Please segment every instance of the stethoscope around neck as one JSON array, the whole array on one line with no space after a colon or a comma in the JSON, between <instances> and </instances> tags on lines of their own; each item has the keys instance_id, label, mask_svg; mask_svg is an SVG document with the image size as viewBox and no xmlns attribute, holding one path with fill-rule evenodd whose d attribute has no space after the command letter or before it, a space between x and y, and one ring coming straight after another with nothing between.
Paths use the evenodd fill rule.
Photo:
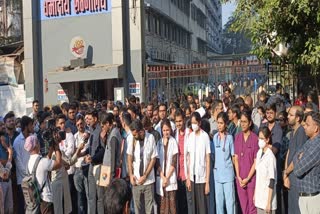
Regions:
<instances>
[{"instance_id":1,"label":"stethoscope around neck","mask_svg":"<svg viewBox=\"0 0 320 214\"><path fill-rule=\"evenodd\" d=\"M227 131L226 133L225 131L224 136L225 134L224 139L222 151L225 152L225 148L227 136ZM220 148L220 146L221 142L220 144L221 139L220 132L218 135L218 140L219 144L216 145L216 148Z\"/></svg>"}]
</instances>

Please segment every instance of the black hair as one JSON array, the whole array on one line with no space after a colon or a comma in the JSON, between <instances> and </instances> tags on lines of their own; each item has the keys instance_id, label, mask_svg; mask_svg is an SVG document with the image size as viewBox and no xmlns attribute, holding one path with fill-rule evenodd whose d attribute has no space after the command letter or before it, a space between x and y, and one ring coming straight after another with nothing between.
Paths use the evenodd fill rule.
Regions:
<instances>
[{"instance_id":1,"label":"black hair","mask_svg":"<svg viewBox=\"0 0 320 214\"><path fill-rule=\"evenodd\" d=\"M73 104L70 104L68 109L66 110L69 111L71 109L76 111L77 110L77 106L72 103Z\"/></svg>"},{"instance_id":2,"label":"black hair","mask_svg":"<svg viewBox=\"0 0 320 214\"><path fill-rule=\"evenodd\" d=\"M125 180L119 179L114 179L106 189L105 195L104 198L104 213L109 214L122 214L125 208L126 204L130 204L130 202L132 198L132 192L129 185L127 184Z\"/></svg>"},{"instance_id":3,"label":"black hair","mask_svg":"<svg viewBox=\"0 0 320 214\"><path fill-rule=\"evenodd\" d=\"M205 100L205 102L209 103L210 105L214 102L213 101L211 97L206 97Z\"/></svg>"},{"instance_id":4,"label":"black hair","mask_svg":"<svg viewBox=\"0 0 320 214\"><path fill-rule=\"evenodd\" d=\"M223 112L220 112L217 116L217 121L220 117L224 122L226 126L228 122L228 117L227 113Z\"/></svg>"},{"instance_id":5,"label":"black hair","mask_svg":"<svg viewBox=\"0 0 320 214\"><path fill-rule=\"evenodd\" d=\"M64 101L61 105L61 109L68 110L69 108L69 103L65 102Z\"/></svg>"},{"instance_id":6,"label":"black hair","mask_svg":"<svg viewBox=\"0 0 320 214\"><path fill-rule=\"evenodd\" d=\"M158 107L159 110L161 106L164 106L166 109L167 111L167 107L166 104L162 103L160 103Z\"/></svg>"},{"instance_id":7,"label":"black hair","mask_svg":"<svg viewBox=\"0 0 320 214\"><path fill-rule=\"evenodd\" d=\"M240 119L242 116L246 117L250 124L251 121L251 126L248 128L251 130L253 130L254 126L254 124L252 120L252 116L251 118L252 112L250 111L242 111L241 114Z\"/></svg>"},{"instance_id":8,"label":"black hair","mask_svg":"<svg viewBox=\"0 0 320 214\"><path fill-rule=\"evenodd\" d=\"M245 105L245 102L243 98L241 97L239 97L234 100L234 105L243 106Z\"/></svg>"},{"instance_id":9,"label":"black hair","mask_svg":"<svg viewBox=\"0 0 320 214\"><path fill-rule=\"evenodd\" d=\"M162 130L164 125L168 126L170 129L170 133L172 134L173 133L172 130L171 124L169 119L166 118L162 120L161 125L161 133L163 137L163 131Z\"/></svg>"},{"instance_id":10,"label":"black hair","mask_svg":"<svg viewBox=\"0 0 320 214\"><path fill-rule=\"evenodd\" d=\"M272 104L267 104L265 108L266 111L271 110L275 112L277 112L276 109L277 111L276 104L277 103L270 103Z\"/></svg>"},{"instance_id":11,"label":"black hair","mask_svg":"<svg viewBox=\"0 0 320 214\"><path fill-rule=\"evenodd\" d=\"M150 118L145 116L144 118L143 116L143 120L142 118L141 122L144 128L148 128L152 127L152 123L150 119Z\"/></svg>"},{"instance_id":12,"label":"black hair","mask_svg":"<svg viewBox=\"0 0 320 214\"><path fill-rule=\"evenodd\" d=\"M133 112L133 113L137 115L138 111L137 112L137 107L133 105L129 105L127 109L127 112L129 110Z\"/></svg>"},{"instance_id":13,"label":"black hair","mask_svg":"<svg viewBox=\"0 0 320 214\"><path fill-rule=\"evenodd\" d=\"M312 111L305 114L305 120L310 116L315 123L316 123L319 128L320 126L320 113Z\"/></svg>"},{"instance_id":14,"label":"black hair","mask_svg":"<svg viewBox=\"0 0 320 214\"><path fill-rule=\"evenodd\" d=\"M283 116L284 120L287 121L288 119L288 113L285 111L281 111L280 113L279 111L278 118L280 115Z\"/></svg>"},{"instance_id":15,"label":"black hair","mask_svg":"<svg viewBox=\"0 0 320 214\"><path fill-rule=\"evenodd\" d=\"M52 113L56 115L58 115L62 113L61 108L57 105L55 106L53 106L52 109Z\"/></svg>"},{"instance_id":16,"label":"black hair","mask_svg":"<svg viewBox=\"0 0 320 214\"><path fill-rule=\"evenodd\" d=\"M99 120L101 124L104 124L109 123L109 125L112 125L114 120L114 115L111 113L101 112L99 115Z\"/></svg>"},{"instance_id":17,"label":"black hair","mask_svg":"<svg viewBox=\"0 0 320 214\"><path fill-rule=\"evenodd\" d=\"M269 143L267 144L271 145L272 143L272 136L271 136L272 134L269 128L265 126L264 127L260 127L259 132L259 133L261 132L265 138L269 139Z\"/></svg>"},{"instance_id":18,"label":"black hair","mask_svg":"<svg viewBox=\"0 0 320 214\"><path fill-rule=\"evenodd\" d=\"M134 119L130 125L130 130L133 131L139 131L143 130L143 126L140 120L136 119L135 120Z\"/></svg>"},{"instance_id":19,"label":"black hair","mask_svg":"<svg viewBox=\"0 0 320 214\"><path fill-rule=\"evenodd\" d=\"M130 125L132 122L131 115L126 111L125 110L122 114L122 120L127 126L131 126Z\"/></svg>"},{"instance_id":20,"label":"black hair","mask_svg":"<svg viewBox=\"0 0 320 214\"><path fill-rule=\"evenodd\" d=\"M9 112L5 115L5 116L3 120L4 120L4 122L5 124L7 119L15 117L15 114L11 111Z\"/></svg>"},{"instance_id":21,"label":"black hair","mask_svg":"<svg viewBox=\"0 0 320 214\"><path fill-rule=\"evenodd\" d=\"M211 109L212 111L216 111L214 110L219 106L217 105L223 104L222 100L216 99L218 100L214 100L212 104Z\"/></svg>"},{"instance_id":22,"label":"black hair","mask_svg":"<svg viewBox=\"0 0 320 214\"><path fill-rule=\"evenodd\" d=\"M83 120L84 121L85 120L83 115L82 114L78 114L76 117L76 122L80 121L78 120Z\"/></svg>"},{"instance_id":23,"label":"black hair","mask_svg":"<svg viewBox=\"0 0 320 214\"><path fill-rule=\"evenodd\" d=\"M232 107L231 105L230 111L231 109L232 113L235 113L238 120L239 118L240 120L241 112L240 107L237 105L233 105Z\"/></svg>"},{"instance_id":24,"label":"black hair","mask_svg":"<svg viewBox=\"0 0 320 214\"><path fill-rule=\"evenodd\" d=\"M28 125L33 123L33 119L27 116L23 116L21 119L21 123L20 121L21 124L21 128L22 132L26 129Z\"/></svg>"},{"instance_id":25,"label":"black hair","mask_svg":"<svg viewBox=\"0 0 320 214\"><path fill-rule=\"evenodd\" d=\"M191 115L190 119L195 118L195 120L199 123L201 123L201 117L199 113L197 112L193 112Z\"/></svg>"},{"instance_id":26,"label":"black hair","mask_svg":"<svg viewBox=\"0 0 320 214\"><path fill-rule=\"evenodd\" d=\"M37 103L39 104L39 101L38 100L34 100L32 103L33 106L36 102Z\"/></svg>"},{"instance_id":27,"label":"black hair","mask_svg":"<svg viewBox=\"0 0 320 214\"><path fill-rule=\"evenodd\" d=\"M311 102L307 102L305 105L305 109L309 109L313 110L313 103Z\"/></svg>"},{"instance_id":28,"label":"black hair","mask_svg":"<svg viewBox=\"0 0 320 214\"><path fill-rule=\"evenodd\" d=\"M84 114L88 115L92 115L90 116L94 117L98 118L98 111L95 109L91 108Z\"/></svg>"},{"instance_id":29,"label":"black hair","mask_svg":"<svg viewBox=\"0 0 320 214\"><path fill-rule=\"evenodd\" d=\"M185 114L180 108L176 110L174 117L175 118L181 116L184 120L185 118Z\"/></svg>"},{"instance_id":30,"label":"black hair","mask_svg":"<svg viewBox=\"0 0 320 214\"><path fill-rule=\"evenodd\" d=\"M132 103L136 103L137 100L135 96L133 95L131 95L128 99L129 102Z\"/></svg>"},{"instance_id":31,"label":"black hair","mask_svg":"<svg viewBox=\"0 0 320 214\"><path fill-rule=\"evenodd\" d=\"M51 116L52 115L48 112L43 112L40 116L38 121L40 125L42 123L43 123L46 118Z\"/></svg>"},{"instance_id":32,"label":"black hair","mask_svg":"<svg viewBox=\"0 0 320 214\"><path fill-rule=\"evenodd\" d=\"M209 119L203 118L201 121L201 126L200 126L202 130L204 130L209 136L210 132L210 124L208 120Z\"/></svg>"},{"instance_id":33,"label":"black hair","mask_svg":"<svg viewBox=\"0 0 320 214\"><path fill-rule=\"evenodd\" d=\"M57 115L57 118L56 116L55 120L57 123L60 119L64 119L66 122L66 116L65 115L61 113L62 114Z\"/></svg>"}]
</instances>

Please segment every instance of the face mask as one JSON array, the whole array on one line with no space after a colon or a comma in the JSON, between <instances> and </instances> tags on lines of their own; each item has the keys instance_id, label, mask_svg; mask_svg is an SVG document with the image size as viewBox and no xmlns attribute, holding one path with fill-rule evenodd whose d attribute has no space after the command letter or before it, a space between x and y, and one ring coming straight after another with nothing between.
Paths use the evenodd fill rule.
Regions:
<instances>
[{"instance_id":1,"label":"face mask","mask_svg":"<svg viewBox=\"0 0 320 214\"><path fill-rule=\"evenodd\" d=\"M263 149L266 145L266 144L265 140L259 139L258 144L260 149Z\"/></svg>"},{"instance_id":2,"label":"face mask","mask_svg":"<svg viewBox=\"0 0 320 214\"><path fill-rule=\"evenodd\" d=\"M197 130L198 132L199 128L198 124L191 124L192 128L192 130L196 132Z\"/></svg>"},{"instance_id":3,"label":"face mask","mask_svg":"<svg viewBox=\"0 0 320 214\"><path fill-rule=\"evenodd\" d=\"M21 132L21 128L19 127L15 129L17 130L16 131L20 133Z\"/></svg>"}]
</instances>

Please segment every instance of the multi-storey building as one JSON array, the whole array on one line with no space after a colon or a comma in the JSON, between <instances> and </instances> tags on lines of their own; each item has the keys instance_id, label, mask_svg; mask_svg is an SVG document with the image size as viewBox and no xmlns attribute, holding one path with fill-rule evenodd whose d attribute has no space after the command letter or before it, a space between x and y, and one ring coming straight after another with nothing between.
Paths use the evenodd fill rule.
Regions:
<instances>
[{"instance_id":1,"label":"multi-storey building","mask_svg":"<svg viewBox=\"0 0 320 214\"><path fill-rule=\"evenodd\" d=\"M37 98L45 104L54 104L68 100L79 99L83 100L90 99L123 99L123 94L134 94L144 100L146 96L146 89L148 85L146 72L149 65L186 65L207 63L207 51L219 53L220 49L221 7L217 0L58 0L39 0L35 1L23 1L23 16L25 56L24 62L25 72L25 86L28 99ZM114 91L116 87L124 89L124 93L120 90ZM179 83L178 78L172 82Z\"/></svg>"}]
</instances>

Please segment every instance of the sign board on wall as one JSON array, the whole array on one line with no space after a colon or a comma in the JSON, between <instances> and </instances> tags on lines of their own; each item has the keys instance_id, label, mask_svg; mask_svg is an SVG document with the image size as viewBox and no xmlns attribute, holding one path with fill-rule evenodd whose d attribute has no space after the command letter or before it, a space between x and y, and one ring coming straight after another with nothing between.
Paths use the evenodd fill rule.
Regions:
<instances>
[{"instance_id":1,"label":"sign board on wall","mask_svg":"<svg viewBox=\"0 0 320 214\"><path fill-rule=\"evenodd\" d=\"M122 101L120 102L124 103L124 87L117 87L115 88L114 89L114 99L115 103L117 101Z\"/></svg>"},{"instance_id":2,"label":"sign board on wall","mask_svg":"<svg viewBox=\"0 0 320 214\"><path fill-rule=\"evenodd\" d=\"M70 51L76 58L80 58L85 56L86 45L85 41L82 37L78 36L77 36L73 38L72 39L70 43Z\"/></svg>"},{"instance_id":3,"label":"sign board on wall","mask_svg":"<svg viewBox=\"0 0 320 214\"><path fill-rule=\"evenodd\" d=\"M111 12L111 0L40 0L40 19L45 20L61 18L88 15Z\"/></svg>"},{"instance_id":4,"label":"sign board on wall","mask_svg":"<svg viewBox=\"0 0 320 214\"><path fill-rule=\"evenodd\" d=\"M141 92L141 87L140 83L129 83L129 93L132 94L140 94Z\"/></svg>"},{"instance_id":5,"label":"sign board on wall","mask_svg":"<svg viewBox=\"0 0 320 214\"><path fill-rule=\"evenodd\" d=\"M57 100L63 102L68 102L67 91L68 90L58 89L57 92Z\"/></svg>"}]
</instances>

